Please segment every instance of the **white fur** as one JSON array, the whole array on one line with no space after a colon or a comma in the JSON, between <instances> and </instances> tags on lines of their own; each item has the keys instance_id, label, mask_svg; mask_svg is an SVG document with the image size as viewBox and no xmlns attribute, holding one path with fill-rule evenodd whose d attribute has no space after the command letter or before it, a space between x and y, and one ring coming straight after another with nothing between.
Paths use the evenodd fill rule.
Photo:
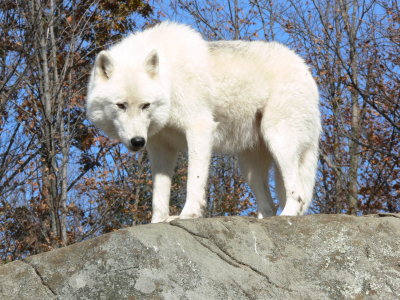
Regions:
<instances>
[{"instance_id":1,"label":"white fur","mask_svg":"<svg viewBox=\"0 0 400 300\"><path fill-rule=\"evenodd\" d=\"M87 104L88 118L112 137L118 139L132 150L131 139L135 137L145 138L152 165L153 179L153 211L152 222L168 221L174 218L169 216L169 203L171 180L178 151L187 150L189 159L186 203L179 218L199 218L206 205L206 185L212 151L238 155L243 175L248 181L258 202L258 218L274 215L275 211L268 185L268 170L273 164L276 168L277 191L283 208L282 215L302 215L311 203L317 163L319 134L321 129L317 87L305 63L298 55L279 43L233 41L207 42L196 32L186 26L172 23L163 23L155 27L128 37L105 52L99 54L90 80Z\"/></svg>"}]
</instances>

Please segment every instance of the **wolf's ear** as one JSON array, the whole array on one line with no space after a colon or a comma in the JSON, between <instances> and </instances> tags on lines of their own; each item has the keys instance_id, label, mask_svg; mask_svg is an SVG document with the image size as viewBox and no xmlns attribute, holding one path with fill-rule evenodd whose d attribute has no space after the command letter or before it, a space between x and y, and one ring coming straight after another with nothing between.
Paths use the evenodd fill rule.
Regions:
<instances>
[{"instance_id":1,"label":"wolf's ear","mask_svg":"<svg viewBox=\"0 0 400 300\"><path fill-rule=\"evenodd\" d=\"M107 51L101 51L98 55L95 62L95 74L103 78L108 79L110 78L113 70L113 65L112 60L110 56Z\"/></svg>"},{"instance_id":2,"label":"wolf's ear","mask_svg":"<svg viewBox=\"0 0 400 300\"><path fill-rule=\"evenodd\" d=\"M153 77L157 75L159 71L159 58L158 54L156 50L152 50L148 55L145 60L145 69L150 76Z\"/></svg>"}]
</instances>

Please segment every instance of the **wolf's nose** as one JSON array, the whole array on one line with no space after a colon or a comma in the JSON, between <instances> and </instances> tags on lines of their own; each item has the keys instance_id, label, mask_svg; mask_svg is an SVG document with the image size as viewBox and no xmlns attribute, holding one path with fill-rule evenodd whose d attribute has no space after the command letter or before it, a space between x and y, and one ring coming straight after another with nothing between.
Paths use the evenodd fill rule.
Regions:
<instances>
[{"instance_id":1,"label":"wolf's nose","mask_svg":"<svg viewBox=\"0 0 400 300\"><path fill-rule=\"evenodd\" d=\"M140 150L145 144L145 139L142 137L136 137L132 138L130 142L131 142L132 147L134 151Z\"/></svg>"}]
</instances>

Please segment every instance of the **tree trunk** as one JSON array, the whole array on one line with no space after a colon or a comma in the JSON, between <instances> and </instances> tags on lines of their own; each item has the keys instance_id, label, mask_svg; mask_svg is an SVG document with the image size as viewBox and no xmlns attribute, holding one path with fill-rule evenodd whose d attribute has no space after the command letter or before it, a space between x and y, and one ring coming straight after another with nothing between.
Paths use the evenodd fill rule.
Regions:
<instances>
[{"instance_id":1,"label":"tree trunk","mask_svg":"<svg viewBox=\"0 0 400 300\"><path fill-rule=\"evenodd\" d=\"M358 55L356 47L356 42L357 34L356 36L357 24L357 0L353 0L351 20L350 19L350 14L348 6L341 0L341 12L346 26L350 49L350 67L349 74L351 78L351 82L350 86L351 92L351 133L349 141L349 154L350 158L349 165L348 181L349 185L347 200L348 206L348 214L357 214L358 204L358 178L359 160L360 158L358 141L360 140L360 108L358 94L355 87L358 85Z\"/></svg>"}]
</instances>

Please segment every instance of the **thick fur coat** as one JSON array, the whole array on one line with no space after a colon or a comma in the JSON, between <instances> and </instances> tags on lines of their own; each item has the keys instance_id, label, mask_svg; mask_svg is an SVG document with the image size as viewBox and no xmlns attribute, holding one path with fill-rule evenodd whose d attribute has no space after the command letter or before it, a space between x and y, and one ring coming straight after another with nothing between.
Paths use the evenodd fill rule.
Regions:
<instances>
[{"instance_id":1,"label":"thick fur coat","mask_svg":"<svg viewBox=\"0 0 400 300\"><path fill-rule=\"evenodd\" d=\"M99 52L89 83L87 102L87 112L89 119L111 137L118 139L134 152L146 147L152 164L153 184L153 211L152 222L168 221L176 217L169 217L169 204L171 181L178 151L188 151L188 177L186 202L179 218L199 218L206 205L206 185L212 151L238 155L242 174L247 180L257 200L259 218L276 214L268 184L268 169L275 167L277 191L283 211L280 215L302 215L311 203L317 165L319 135L321 131L318 90L310 72L303 59L286 47L276 42L252 41L229 41L207 42L196 32L187 26L166 22L144 31L131 35L106 51Z\"/></svg>"}]
</instances>

